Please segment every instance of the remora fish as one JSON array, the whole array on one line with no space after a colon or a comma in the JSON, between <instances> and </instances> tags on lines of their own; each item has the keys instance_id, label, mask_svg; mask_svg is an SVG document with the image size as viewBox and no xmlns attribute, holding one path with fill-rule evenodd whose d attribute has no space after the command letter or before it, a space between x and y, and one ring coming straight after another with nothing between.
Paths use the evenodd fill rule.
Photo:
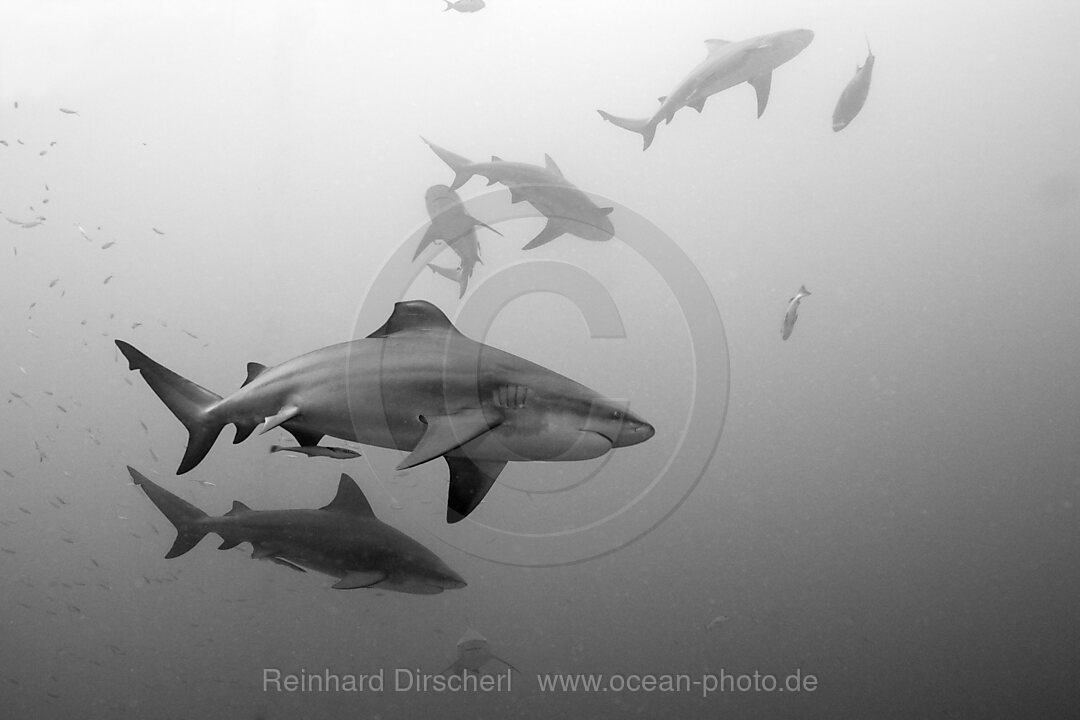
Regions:
<instances>
[{"instance_id":1,"label":"remora fish","mask_svg":"<svg viewBox=\"0 0 1080 720\"><path fill-rule=\"evenodd\" d=\"M244 542L252 543L252 559L267 559L302 572L307 568L340 579L333 586L336 590L369 587L414 594L437 594L444 590L464 587L467 583L426 547L378 519L360 488L348 475L342 474L336 496L330 504L318 510L298 509L255 512L236 500L225 516L213 517L157 485L129 466L128 470L133 480L177 529L177 538L165 557L172 558L188 553L207 533L216 533L224 539L219 549L230 549Z\"/></svg>"},{"instance_id":2,"label":"remora fish","mask_svg":"<svg viewBox=\"0 0 1080 720\"><path fill-rule=\"evenodd\" d=\"M449 0L444 0L447 6L444 11L454 10L458 12L467 13L477 12L485 7L485 0L458 0L454 3Z\"/></svg>"},{"instance_id":3,"label":"remora fish","mask_svg":"<svg viewBox=\"0 0 1080 720\"><path fill-rule=\"evenodd\" d=\"M459 298L463 296L477 263L481 263L480 249L476 234L476 226L482 226L500 235L498 231L466 213L461 200L456 191L444 185L434 185L425 192L425 202L431 223L421 240L414 254L414 261L430 245L438 240L445 242L460 258L459 270L453 279L459 283Z\"/></svg>"},{"instance_id":4,"label":"remora fish","mask_svg":"<svg viewBox=\"0 0 1080 720\"><path fill-rule=\"evenodd\" d=\"M450 188L455 190L463 185L475 174L487 178L489 185L497 182L509 187L512 203L526 201L547 218L547 223L542 231L523 248L531 249L547 243L564 234L571 234L586 240L605 241L613 237L614 229L609 216L614 208L599 207L580 190L568 181L550 156L545 155L546 167L541 167L525 163L505 161L495 156L488 162L473 162L433 144L425 139L425 143L456 173Z\"/></svg>"},{"instance_id":5,"label":"remora fish","mask_svg":"<svg viewBox=\"0 0 1080 720\"><path fill-rule=\"evenodd\" d=\"M484 665L494 660L502 663L513 671L521 673L517 668L507 661L491 653L490 646L486 638L470 626L457 643L457 657L454 662L443 671L442 675L454 675L466 673L470 671L480 675Z\"/></svg>"},{"instance_id":6,"label":"remora fish","mask_svg":"<svg viewBox=\"0 0 1080 720\"><path fill-rule=\"evenodd\" d=\"M787 340L790 336L797 318L797 313L800 302L805 297L810 296L811 293L802 285L796 295L790 299L784 318L782 329L782 339Z\"/></svg>"},{"instance_id":7,"label":"remora fish","mask_svg":"<svg viewBox=\"0 0 1080 720\"><path fill-rule=\"evenodd\" d=\"M798 29L768 34L733 43L718 39L705 40L708 56L685 77L683 81L668 95L660 98L661 105L651 117L639 119L617 117L602 110L598 111L602 118L620 127L641 134L644 142L643 150L649 147L660 122L670 123L676 112L685 107L692 107L700 113L709 96L744 82L754 87L757 95L757 116L763 115L769 98L773 70L797 55L810 44L814 36L811 30Z\"/></svg>"},{"instance_id":8,"label":"remora fish","mask_svg":"<svg viewBox=\"0 0 1080 720\"><path fill-rule=\"evenodd\" d=\"M868 54L863 66L856 66L856 72L843 91L833 112L833 131L838 132L847 126L860 112L868 96L875 59L867 38L867 46Z\"/></svg>"},{"instance_id":9,"label":"remora fish","mask_svg":"<svg viewBox=\"0 0 1080 720\"><path fill-rule=\"evenodd\" d=\"M271 368L249 362L247 379L240 389L224 398L172 372L122 340L115 341L119 349L190 433L178 475L195 467L209 451L225 425L236 425L235 444L244 440L262 423L262 433L280 425L305 446L315 446L324 435L411 452L397 467L404 470L443 456L450 469L447 509L447 522L458 522L478 505L508 461L565 461L595 458L614 448L638 444L653 436L655 429L623 406L557 373L506 352L472 340L460 333L437 307L425 301L398 302L388 320L367 337L319 349Z\"/></svg>"},{"instance_id":10,"label":"remora fish","mask_svg":"<svg viewBox=\"0 0 1080 720\"><path fill-rule=\"evenodd\" d=\"M269 453L282 452L293 452L303 454L309 457L326 457L340 460L357 458L361 455L359 452L346 448L322 446L289 446L271 445Z\"/></svg>"}]
</instances>

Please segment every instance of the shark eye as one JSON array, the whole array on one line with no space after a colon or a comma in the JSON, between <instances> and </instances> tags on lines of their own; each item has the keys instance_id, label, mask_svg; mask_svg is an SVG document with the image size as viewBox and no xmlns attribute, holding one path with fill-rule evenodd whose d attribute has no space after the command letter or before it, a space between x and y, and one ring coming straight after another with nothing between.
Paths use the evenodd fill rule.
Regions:
<instances>
[{"instance_id":1,"label":"shark eye","mask_svg":"<svg viewBox=\"0 0 1080 720\"><path fill-rule=\"evenodd\" d=\"M621 421L624 417L625 413L620 410L613 410L610 417L614 420L619 420Z\"/></svg>"}]
</instances>

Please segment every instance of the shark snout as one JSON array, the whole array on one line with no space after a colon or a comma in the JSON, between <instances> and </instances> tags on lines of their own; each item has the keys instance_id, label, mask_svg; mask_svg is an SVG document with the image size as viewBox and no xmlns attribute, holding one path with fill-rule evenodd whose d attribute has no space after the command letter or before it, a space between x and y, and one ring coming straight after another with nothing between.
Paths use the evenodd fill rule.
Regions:
<instances>
[{"instance_id":1,"label":"shark snout","mask_svg":"<svg viewBox=\"0 0 1080 720\"><path fill-rule=\"evenodd\" d=\"M621 429L613 441L613 447L625 447L641 443L653 437L655 433L655 428L648 422L627 412L627 416L624 420Z\"/></svg>"}]
</instances>

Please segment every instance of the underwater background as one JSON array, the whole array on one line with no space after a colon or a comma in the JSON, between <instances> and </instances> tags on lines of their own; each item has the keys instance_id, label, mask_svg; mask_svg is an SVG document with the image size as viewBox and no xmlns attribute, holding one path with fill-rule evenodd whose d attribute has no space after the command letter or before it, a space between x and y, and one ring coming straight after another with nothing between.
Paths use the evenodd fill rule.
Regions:
<instances>
[{"instance_id":1,"label":"underwater background","mask_svg":"<svg viewBox=\"0 0 1080 720\"><path fill-rule=\"evenodd\" d=\"M1068 2L667 2L492 0L478 13L444 12L442 2L15 2L0 28L0 345L0 712L5 718L640 717L1064 717L1076 713L1080 639L1080 418L1078 278L1080 274L1080 58L1078 6ZM444 527L446 472L440 463L395 473L400 451L351 444L363 457L346 461L269 454L270 444L292 441L280 428L232 447L229 430L196 470L176 477L186 433L114 348L123 338L191 380L223 394L240 387L248 361L272 364L374 331L400 299L429 299L470 335L629 403L658 429L650 441L581 463L513 463L467 523ZM332 579L248 559L249 546L218 553L216 539L166 561L174 530L128 477L127 464L215 516L237 499L256 509L323 507L344 471L358 480L379 518L431 548L469 583L436 596L331 589ZM616 207L616 238L604 243L564 236L534 251L520 249L544 224L510 203L505 189L474 180L459 190L470 212L506 236L479 231L483 257L467 293L409 260L427 221L423 192L453 175L420 137L477 161L494 156L542 165L547 152L575 185ZM646 153L639 137L602 121L596 109L642 118L705 56L705 38L736 40L795 27L814 30L811 46L775 71L768 110L757 120L753 90L735 86L661 127ZM516 668L509 692L439 692L389 688L396 668L440 674L470 628ZM540 675L663 676L814 675L802 692L541 689ZM267 667L287 673L388 674L384 692L278 692L263 685ZM879 58L865 109L842 133L831 131L832 108L868 48ZM584 277L619 309L619 335L591 334L569 294ZM779 337L785 306L802 284L809 289L790 340ZM660 232L671 266L637 252L645 225ZM531 273L556 284L527 294L519 283ZM555 550L531 544L541 534L566 538ZM451 251L425 258L451 266Z\"/></svg>"}]
</instances>

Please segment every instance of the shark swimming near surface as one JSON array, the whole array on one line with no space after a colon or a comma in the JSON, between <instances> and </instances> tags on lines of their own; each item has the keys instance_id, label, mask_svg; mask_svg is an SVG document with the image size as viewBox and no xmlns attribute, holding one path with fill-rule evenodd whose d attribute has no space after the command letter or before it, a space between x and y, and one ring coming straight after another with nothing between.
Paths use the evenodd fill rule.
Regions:
<instances>
[{"instance_id":1,"label":"shark swimming near surface","mask_svg":"<svg viewBox=\"0 0 1080 720\"><path fill-rule=\"evenodd\" d=\"M224 398L172 372L121 339L115 345L189 432L188 445L177 472L183 475L201 462L226 424L236 425L235 444L246 440L260 424L262 433L281 425L304 447L314 446L325 436L409 452L396 469L408 469L443 456L450 470L446 521L458 522L477 507L508 462L581 460L598 457L613 449L639 444L654 436L654 427L625 407L554 371L462 335L436 306L420 300L396 303L388 320L367 337L319 349L271 368L249 362L247 379L239 390Z\"/></svg>"},{"instance_id":2,"label":"shark swimming near surface","mask_svg":"<svg viewBox=\"0 0 1080 720\"><path fill-rule=\"evenodd\" d=\"M476 233L476 227L484 227L501 236L500 232L467 214L457 192L445 185L434 185L425 192L425 203L432 223L425 232L414 254L414 261L428 246L437 241L442 241L456 253L460 260L458 270L451 275L446 272L438 273L452 279L459 284L459 298L464 296L469 281L477 264L482 262L480 255L480 248Z\"/></svg>"},{"instance_id":3,"label":"shark swimming near surface","mask_svg":"<svg viewBox=\"0 0 1080 720\"><path fill-rule=\"evenodd\" d=\"M833 131L837 132L845 128L856 117L863 107L868 96L875 59L867 38L867 57L862 66L857 66L855 74L844 89L834 110L832 122Z\"/></svg>"},{"instance_id":4,"label":"shark swimming near surface","mask_svg":"<svg viewBox=\"0 0 1080 720\"><path fill-rule=\"evenodd\" d=\"M235 500L229 512L219 517L213 517L156 484L129 466L131 478L176 528L177 538L165 557L171 559L187 553L209 533L215 533L224 540L218 549L230 549L244 542L252 543L252 559L267 559L302 573L309 569L340 579L332 586L336 589L374 588L413 594L436 594L448 589L463 588L467 583L426 547L378 519L360 488L349 475L341 474L337 494L329 504L319 509L303 509L256 511Z\"/></svg>"},{"instance_id":5,"label":"shark swimming near surface","mask_svg":"<svg viewBox=\"0 0 1080 720\"><path fill-rule=\"evenodd\" d=\"M768 34L737 42L715 39L706 40L707 57L686 76L678 86L667 95L660 98L660 106L651 117L639 119L619 117L598 109L601 117L611 123L642 135L644 151L651 145L657 127L662 120L667 125L681 108L690 107L702 113L707 97L744 82L754 87L757 95L757 116L761 117L769 99L773 70L793 58L809 45L815 35L811 30L798 29Z\"/></svg>"},{"instance_id":6,"label":"shark swimming near surface","mask_svg":"<svg viewBox=\"0 0 1080 720\"><path fill-rule=\"evenodd\" d=\"M470 626L462 637L458 640L456 648L457 656L453 663L443 671L442 675L454 675L472 672L478 674L482 674L484 666L493 661L500 662L515 672L520 672L514 665L492 653L487 639Z\"/></svg>"},{"instance_id":7,"label":"shark swimming near surface","mask_svg":"<svg viewBox=\"0 0 1080 720\"><path fill-rule=\"evenodd\" d=\"M782 328L782 339L787 340L790 336L798 316L797 313L801 300L811 294L803 284L795 296L790 299L784 318Z\"/></svg>"},{"instance_id":8,"label":"shark swimming near surface","mask_svg":"<svg viewBox=\"0 0 1080 720\"><path fill-rule=\"evenodd\" d=\"M545 167L518 162L507 161L495 156L488 162L473 162L423 139L429 146L456 174L450 188L456 191L476 174L485 177L490 185L498 182L509 188L512 203L526 201L547 218L547 223L541 232L523 247L527 250L538 247L566 234L594 241L607 241L613 237L615 230L610 218L613 207L599 207L583 192L567 180L552 158L545 154Z\"/></svg>"}]
</instances>

